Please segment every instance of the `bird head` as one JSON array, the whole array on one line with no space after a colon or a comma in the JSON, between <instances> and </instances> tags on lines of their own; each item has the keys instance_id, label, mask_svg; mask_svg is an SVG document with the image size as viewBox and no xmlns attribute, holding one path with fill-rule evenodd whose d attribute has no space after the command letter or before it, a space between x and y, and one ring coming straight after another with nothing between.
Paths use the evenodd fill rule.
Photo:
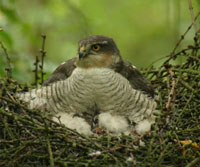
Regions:
<instances>
[{"instance_id":1,"label":"bird head","mask_svg":"<svg viewBox=\"0 0 200 167\"><path fill-rule=\"evenodd\" d=\"M90 36L83 39L79 41L78 56L76 63L77 67L86 68L105 67L111 67L115 64L119 62L121 62L121 58L120 53L113 39L105 36L100 35L96 35L94 36Z\"/></svg>"}]
</instances>

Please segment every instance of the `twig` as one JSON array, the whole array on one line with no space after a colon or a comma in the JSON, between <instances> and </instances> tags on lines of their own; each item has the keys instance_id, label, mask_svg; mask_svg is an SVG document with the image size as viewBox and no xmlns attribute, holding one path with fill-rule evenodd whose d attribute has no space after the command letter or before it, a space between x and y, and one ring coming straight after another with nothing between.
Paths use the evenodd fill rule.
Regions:
<instances>
[{"instance_id":1,"label":"twig","mask_svg":"<svg viewBox=\"0 0 200 167\"><path fill-rule=\"evenodd\" d=\"M184 33L185 34L181 35L181 37L174 48L171 54L169 55L173 56L176 50L179 46L182 41L185 37L186 35L190 30L193 25L193 22L187 29ZM195 22L200 15L200 12L198 12L198 13L194 19Z\"/></svg>"},{"instance_id":2,"label":"twig","mask_svg":"<svg viewBox=\"0 0 200 167\"><path fill-rule=\"evenodd\" d=\"M157 161L156 161L154 165L156 166L160 166L160 164L162 161L164 154L165 153L167 152L169 147L170 147L171 144L169 142L165 147L163 151L161 152L159 157Z\"/></svg>"},{"instance_id":3,"label":"twig","mask_svg":"<svg viewBox=\"0 0 200 167\"><path fill-rule=\"evenodd\" d=\"M5 97L0 96L0 99L5 101L9 103L11 103L18 106L27 111L28 111L32 112L33 111L27 108L23 105L22 105L15 101L9 99Z\"/></svg>"},{"instance_id":4,"label":"twig","mask_svg":"<svg viewBox=\"0 0 200 167\"><path fill-rule=\"evenodd\" d=\"M188 89L193 92L198 93L200 93L193 88L186 82L182 79L180 77L180 80L179 80L182 85L187 89Z\"/></svg>"},{"instance_id":5,"label":"twig","mask_svg":"<svg viewBox=\"0 0 200 167\"><path fill-rule=\"evenodd\" d=\"M42 47L40 51L41 55L41 65L39 66L41 71L41 84L42 84L44 80L44 76L45 72L43 71L44 61L44 57L46 56L45 45L46 35L41 35L42 39Z\"/></svg>"},{"instance_id":6,"label":"twig","mask_svg":"<svg viewBox=\"0 0 200 167\"><path fill-rule=\"evenodd\" d=\"M200 71L198 70L189 69L185 69L173 68L173 72L174 71L180 72L185 73L183 72L187 73L191 73L196 75L200 75Z\"/></svg>"},{"instance_id":7,"label":"twig","mask_svg":"<svg viewBox=\"0 0 200 167\"><path fill-rule=\"evenodd\" d=\"M10 57L9 56L7 50L1 41L0 42L1 48L2 48L6 57L7 63L7 69L6 67L7 75L7 79L10 79L12 75L12 70Z\"/></svg>"},{"instance_id":8,"label":"twig","mask_svg":"<svg viewBox=\"0 0 200 167\"><path fill-rule=\"evenodd\" d=\"M171 77L172 81L171 85L172 87L168 96L168 101L166 105L167 112L168 110L169 112L169 110L171 106L172 101L176 100L175 99L175 89L176 81L174 77L174 73L171 69L170 67L169 70L168 70Z\"/></svg>"},{"instance_id":9,"label":"twig","mask_svg":"<svg viewBox=\"0 0 200 167\"><path fill-rule=\"evenodd\" d=\"M195 158L193 161L192 161L185 166L187 167L192 167L200 161L200 157Z\"/></svg>"},{"instance_id":10,"label":"twig","mask_svg":"<svg viewBox=\"0 0 200 167\"><path fill-rule=\"evenodd\" d=\"M192 3L191 0L188 0L189 8L192 20L192 22L195 33L197 33L197 28L194 16Z\"/></svg>"},{"instance_id":11,"label":"twig","mask_svg":"<svg viewBox=\"0 0 200 167\"><path fill-rule=\"evenodd\" d=\"M48 135L47 137L47 142L48 150L50 161L50 167L54 167L54 160L51 146L50 141Z\"/></svg>"},{"instance_id":12,"label":"twig","mask_svg":"<svg viewBox=\"0 0 200 167\"><path fill-rule=\"evenodd\" d=\"M37 54L36 56L34 64L35 68L33 71L35 75L35 80L33 84L34 85L35 85L37 89L38 85L38 81L39 77L38 74L38 70L39 60Z\"/></svg>"},{"instance_id":13,"label":"twig","mask_svg":"<svg viewBox=\"0 0 200 167\"><path fill-rule=\"evenodd\" d=\"M6 116L13 118L13 119L18 120L26 124L30 124L28 125L34 126L34 122L32 122L28 120L21 118L13 114L0 109L0 113Z\"/></svg>"},{"instance_id":14,"label":"twig","mask_svg":"<svg viewBox=\"0 0 200 167\"><path fill-rule=\"evenodd\" d=\"M194 46L192 47L185 48L178 52L173 54L173 56L171 55L164 56L159 58L151 63L149 66L149 67L156 63L157 62L163 59L168 58L163 64L165 64L171 59L176 57L177 56L182 55L180 54L184 54L188 51L193 50L199 50L200 48L200 47L196 46L195 48ZM193 57L194 59L198 59L198 57Z\"/></svg>"},{"instance_id":15,"label":"twig","mask_svg":"<svg viewBox=\"0 0 200 167\"><path fill-rule=\"evenodd\" d=\"M184 49L181 51L175 54L175 53L177 49L180 45L180 44L184 39L187 34L190 30L193 25L193 23L192 23L183 34L175 46L171 53L167 56L166 56L162 58L169 57L168 59L164 61L162 66L160 66L159 71L160 74L161 70L163 67L164 66L169 63L170 60L174 58L177 58L175 57L181 54L179 53L184 53L186 51L191 49L192 48L188 48ZM195 16L194 20L195 22L200 15L200 10L196 16Z\"/></svg>"}]
</instances>

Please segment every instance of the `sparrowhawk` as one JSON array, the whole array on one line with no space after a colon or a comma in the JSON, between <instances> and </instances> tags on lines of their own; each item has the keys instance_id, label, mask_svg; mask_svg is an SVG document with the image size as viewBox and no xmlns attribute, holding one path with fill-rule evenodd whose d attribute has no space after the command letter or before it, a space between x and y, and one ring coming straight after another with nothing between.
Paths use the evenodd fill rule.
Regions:
<instances>
[{"instance_id":1,"label":"sparrowhawk","mask_svg":"<svg viewBox=\"0 0 200 167\"><path fill-rule=\"evenodd\" d=\"M28 92L18 94L18 97L29 104L29 108L37 108L51 111L56 116L60 116L60 121L68 127L76 130L81 133L88 134L92 134L92 126L95 116L98 126L104 128L109 131L117 134L135 132L139 134L143 134L150 130L151 125L155 120L153 114L156 110L156 103L154 99L154 91L152 86L138 70L129 62L122 59L120 52L112 38L100 35L96 35L87 37L79 41L78 56L67 61L59 66L47 80L43 84L41 88L32 90ZM88 121L87 115L91 116L93 121ZM53 119L58 120L55 116Z\"/></svg>"}]
</instances>

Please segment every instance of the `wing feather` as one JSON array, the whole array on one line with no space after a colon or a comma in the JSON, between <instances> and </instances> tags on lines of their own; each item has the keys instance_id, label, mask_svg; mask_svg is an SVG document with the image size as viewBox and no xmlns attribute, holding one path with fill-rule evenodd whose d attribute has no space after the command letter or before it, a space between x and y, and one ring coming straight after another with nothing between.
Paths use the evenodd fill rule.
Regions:
<instances>
[{"instance_id":1,"label":"wing feather","mask_svg":"<svg viewBox=\"0 0 200 167\"><path fill-rule=\"evenodd\" d=\"M55 71L44 81L43 86L47 86L53 83L58 81L67 79L72 73L75 68L76 68L75 64L76 60L76 58L71 58L73 59L70 59L67 61L63 63L55 69Z\"/></svg>"},{"instance_id":2,"label":"wing feather","mask_svg":"<svg viewBox=\"0 0 200 167\"><path fill-rule=\"evenodd\" d=\"M154 97L154 89L150 82L144 77L138 69L129 62L127 61L123 61L122 66L121 64L120 70L117 70L118 72L128 80L132 87L132 88L142 91L142 92L147 94L152 97Z\"/></svg>"}]
</instances>

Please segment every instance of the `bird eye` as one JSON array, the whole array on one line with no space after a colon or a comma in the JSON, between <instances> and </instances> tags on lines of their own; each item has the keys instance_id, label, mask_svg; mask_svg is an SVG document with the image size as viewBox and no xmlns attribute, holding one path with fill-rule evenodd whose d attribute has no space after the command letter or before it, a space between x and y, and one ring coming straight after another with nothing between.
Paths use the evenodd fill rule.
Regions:
<instances>
[{"instance_id":1,"label":"bird eye","mask_svg":"<svg viewBox=\"0 0 200 167\"><path fill-rule=\"evenodd\" d=\"M101 47L100 45L96 44L97 45L93 45L92 48L93 51L99 51Z\"/></svg>"}]
</instances>

